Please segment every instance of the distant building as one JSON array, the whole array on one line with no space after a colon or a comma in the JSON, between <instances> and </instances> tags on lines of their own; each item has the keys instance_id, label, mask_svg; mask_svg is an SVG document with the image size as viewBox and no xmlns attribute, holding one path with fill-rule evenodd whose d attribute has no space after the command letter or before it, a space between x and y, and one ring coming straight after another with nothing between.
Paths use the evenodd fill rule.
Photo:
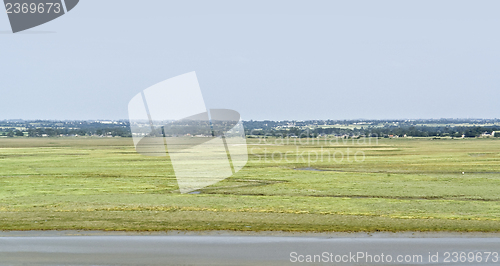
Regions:
<instances>
[{"instance_id":1,"label":"distant building","mask_svg":"<svg viewBox=\"0 0 500 266\"><path fill-rule=\"evenodd\" d=\"M494 132L490 134L489 132L484 132L484 134L483 132L481 136L484 137L490 137L494 135Z\"/></svg>"}]
</instances>

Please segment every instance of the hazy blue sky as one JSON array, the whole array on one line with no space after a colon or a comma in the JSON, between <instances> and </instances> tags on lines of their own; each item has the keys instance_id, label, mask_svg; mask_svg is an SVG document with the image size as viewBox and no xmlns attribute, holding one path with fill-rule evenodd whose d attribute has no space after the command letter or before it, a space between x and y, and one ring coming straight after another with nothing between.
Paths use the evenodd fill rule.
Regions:
<instances>
[{"instance_id":1,"label":"hazy blue sky","mask_svg":"<svg viewBox=\"0 0 500 266\"><path fill-rule=\"evenodd\" d=\"M499 19L500 1L249 1L81 0L78 6L64 16L25 33L11 34L6 12L0 12L0 119L127 119L127 106L130 99L145 88L169 78L192 71L196 72L208 108L227 108L239 111L245 120L323 119L444 118L500 118L500 50Z\"/></svg>"}]
</instances>

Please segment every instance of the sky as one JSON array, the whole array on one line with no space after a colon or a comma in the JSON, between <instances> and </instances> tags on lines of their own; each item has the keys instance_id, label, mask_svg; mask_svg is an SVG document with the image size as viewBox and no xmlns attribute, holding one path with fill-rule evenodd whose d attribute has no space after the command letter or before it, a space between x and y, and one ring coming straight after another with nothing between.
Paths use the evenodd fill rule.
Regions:
<instances>
[{"instance_id":1,"label":"sky","mask_svg":"<svg viewBox=\"0 0 500 266\"><path fill-rule=\"evenodd\" d=\"M12 34L6 13L0 11L0 119L50 119L59 120L128 119L128 102L143 90L159 82L195 70L207 108L236 109L244 120L377 119L480 118L500 118L500 50L499 19L500 1L324 1L260 0L244 1L92 0L81 0L75 8L62 17L24 32Z\"/></svg>"}]
</instances>

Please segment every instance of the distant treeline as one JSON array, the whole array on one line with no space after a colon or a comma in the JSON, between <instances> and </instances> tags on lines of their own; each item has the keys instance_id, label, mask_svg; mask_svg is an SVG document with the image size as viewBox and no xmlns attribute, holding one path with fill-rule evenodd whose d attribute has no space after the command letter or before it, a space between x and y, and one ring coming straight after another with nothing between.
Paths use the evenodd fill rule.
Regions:
<instances>
[{"instance_id":1,"label":"distant treeline","mask_svg":"<svg viewBox=\"0 0 500 266\"><path fill-rule=\"evenodd\" d=\"M367 135L374 134L380 136L386 136L393 135L402 137L403 135L415 137L463 137L476 137L480 136L484 133L490 134L495 131L500 131L500 127L496 126L471 126L467 127L461 126L447 126L443 127L419 126L391 128L375 128L367 130L363 133Z\"/></svg>"},{"instance_id":2,"label":"distant treeline","mask_svg":"<svg viewBox=\"0 0 500 266\"><path fill-rule=\"evenodd\" d=\"M131 137L131 134L128 122L124 121L47 121L37 120L35 121L0 121L0 135L11 137L17 136L38 137L74 136L110 136Z\"/></svg>"},{"instance_id":3,"label":"distant treeline","mask_svg":"<svg viewBox=\"0 0 500 266\"><path fill-rule=\"evenodd\" d=\"M41 128L29 128L27 131L27 137L54 137L63 135L64 136L109 136L116 137L114 136L127 137L131 137L130 128L100 128L72 129L62 128L64 129ZM19 130L17 130L17 134L19 135Z\"/></svg>"},{"instance_id":4,"label":"distant treeline","mask_svg":"<svg viewBox=\"0 0 500 266\"><path fill-rule=\"evenodd\" d=\"M500 126L484 126L476 124L498 124L500 119L433 119L431 120L348 120L339 121L332 120L290 121L247 121L244 123L247 135L260 136L280 136L315 137L323 135L348 136L361 136L384 137L396 136L401 137L407 136L412 137L478 137L486 133L491 135L495 131L500 131ZM495 136L500 138L500 133Z\"/></svg>"},{"instance_id":5,"label":"distant treeline","mask_svg":"<svg viewBox=\"0 0 500 266\"><path fill-rule=\"evenodd\" d=\"M304 129L294 127L284 130L256 130L246 129L246 135L263 136L275 136L279 137L294 136L301 138L306 137L316 137L324 135L347 136L359 136L382 137L391 137L395 136L402 137L406 136L411 137L478 137L484 134L488 135L495 131L500 131L500 126L471 126L469 127L459 126L439 127L423 126L413 126L409 127L399 127L379 128L357 129L326 128ZM495 136L500 137L500 133Z\"/></svg>"},{"instance_id":6,"label":"distant treeline","mask_svg":"<svg viewBox=\"0 0 500 266\"><path fill-rule=\"evenodd\" d=\"M315 137L325 135L331 135L347 137L363 136L382 137L405 137L477 137L483 135L489 135L493 132L500 131L500 120L496 119L440 119L435 120L341 120L279 121L244 121L245 131L248 136L278 136ZM131 137L129 122L125 120L119 121L50 121L38 120L32 121L12 120L10 121L0 121L0 135L10 137L20 136L33 137L80 136L110 136ZM499 126L490 126L495 123ZM495 137L500 137L497 133Z\"/></svg>"}]
</instances>

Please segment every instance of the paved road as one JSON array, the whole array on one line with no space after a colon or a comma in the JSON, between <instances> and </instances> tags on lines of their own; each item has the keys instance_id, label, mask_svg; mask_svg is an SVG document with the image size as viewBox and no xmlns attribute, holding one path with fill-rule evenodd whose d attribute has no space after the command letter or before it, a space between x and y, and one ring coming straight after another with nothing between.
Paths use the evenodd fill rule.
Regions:
<instances>
[{"instance_id":1,"label":"paved road","mask_svg":"<svg viewBox=\"0 0 500 266\"><path fill-rule=\"evenodd\" d=\"M292 237L288 236L245 236L211 235L206 236L186 235L179 236L165 235L146 236L142 235L106 235L78 236L37 234L37 236L32 236L28 233L21 236L0 236L0 265L284 265L297 264L290 261L307 260L307 255L316 255L316 263L320 257L324 261L347 260L346 265L399 265L403 264L452 265L487 265L500 264L500 257L496 258L495 253L489 255L488 263L485 263L487 252L500 252L500 237L481 238L472 237L443 237L437 238L421 237L417 238L395 237L330 237L321 235ZM450 253L450 263L443 263L447 251L457 253L458 262L453 264L454 256ZM439 263L429 263L429 251L432 256L438 254ZM464 252L462 258L471 259L473 254L473 262L460 262L460 252ZM369 254L374 262L379 259L378 263L365 263ZM413 263L418 255L422 255L420 263ZM392 262L387 262L390 254ZM403 261L411 258L408 264ZM358 258L363 254L365 258Z\"/></svg>"}]
</instances>

